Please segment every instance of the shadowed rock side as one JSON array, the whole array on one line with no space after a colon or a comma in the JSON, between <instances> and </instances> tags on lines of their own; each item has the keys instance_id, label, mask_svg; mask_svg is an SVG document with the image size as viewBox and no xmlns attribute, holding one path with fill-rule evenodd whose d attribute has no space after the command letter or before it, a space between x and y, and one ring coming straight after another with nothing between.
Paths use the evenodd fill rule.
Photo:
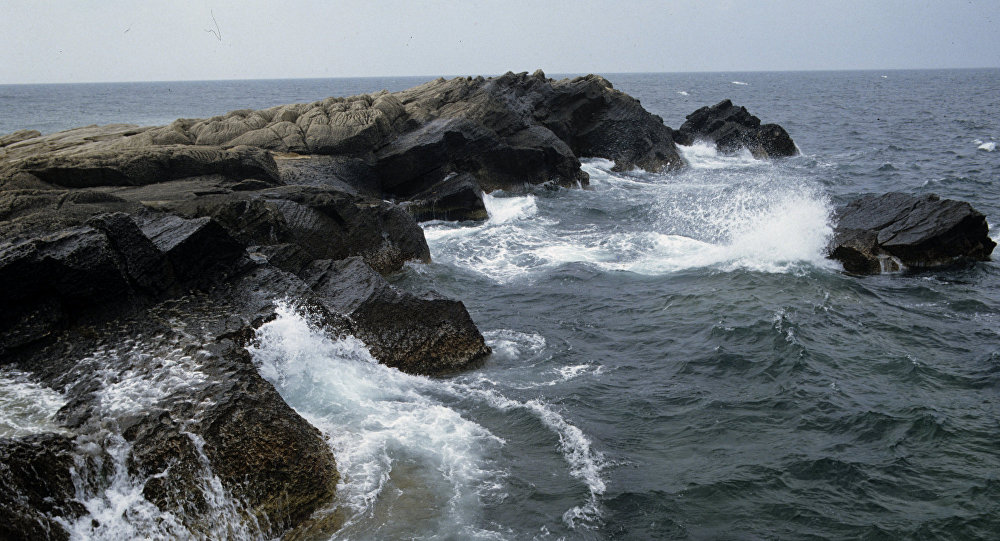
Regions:
<instances>
[{"instance_id":1,"label":"shadowed rock side","mask_svg":"<svg viewBox=\"0 0 1000 541\"><path fill-rule=\"evenodd\" d=\"M796 146L784 128L776 124L762 124L759 118L749 113L745 107L733 105L731 101L727 99L715 105L702 107L686 117L686 121L674 134L674 140L679 144L690 145L699 140L713 142L720 152L733 153L745 148L756 158L761 159L793 156L799 154Z\"/></svg>"},{"instance_id":2,"label":"shadowed rock side","mask_svg":"<svg viewBox=\"0 0 1000 541\"><path fill-rule=\"evenodd\" d=\"M841 262L849 273L866 274L945 266L965 261L988 260L996 244L988 235L988 227L985 217L966 202L942 199L935 195L917 196L896 192L880 195L867 195L855 200L838 210L835 217L836 228L828 249L830 257Z\"/></svg>"}]
</instances>

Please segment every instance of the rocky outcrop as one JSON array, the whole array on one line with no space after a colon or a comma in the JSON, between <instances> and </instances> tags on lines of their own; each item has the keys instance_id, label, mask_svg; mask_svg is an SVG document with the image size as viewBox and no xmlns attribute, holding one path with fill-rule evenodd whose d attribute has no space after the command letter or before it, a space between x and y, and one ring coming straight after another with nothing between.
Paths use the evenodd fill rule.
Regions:
<instances>
[{"instance_id":1,"label":"rocky outcrop","mask_svg":"<svg viewBox=\"0 0 1000 541\"><path fill-rule=\"evenodd\" d=\"M483 206L469 195L497 189L518 190L529 184L587 185L588 177L580 168L579 157L603 157L614 161L616 170L640 168L651 171L675 169L684 165L674 144L672 131L631 97L614 89L609 81L596 75L554 81L539 70L532 75L508 73L500 77L440 79L397 93L384 92L255 110L241 110L208 119L180 119L167 126L141 127L124 125L92 126L43 136L19 132L5 137L0 164L0 183L10 188L39 189L54 187L140 186L213 175L229 181L225 189L235 191L258 190L278 184L304 184L359 195L399 201L430 201L446 179L458 176L472 188L448 203L447 219L468 219L483 215ZM407 207L425 217L423 203ZM276 163L270 152L279 153Z\"/></svg>"},{"instance_id":2,"label":"rocky outcrop","mask_svg":"<svg viewBox=\"0 0 1000 541\"><path fill-rule=\"evenodd\" d=\"M841 262L849 273L866 274L946 266L966 261L988 260L996 244L988 235L988 227L985 217L966 202L942 199L935 195L917 196L896 192L879 195L867 195L855 200L838 210L834 218L836 226L828 250L829 256Z\"/></svg>"},{"instance_id":3,"label":"rocky outcrop","mask_svg":"<svg viewBox=\"0 0 1000 541\"><path fill-rule=\"evenodd\" d=\"M793 156L799 154L796 146L784 128L776 124L762 124L759 118L749 113L745 107L733 105L731 101L727 99L715 105L700 108L686 117L686 121L674 134L674 140L679 144L690 145L699 140L713 142L720 152L733 153L745 148L756 158L760 159Z\"/></svg>"}]
</instances>

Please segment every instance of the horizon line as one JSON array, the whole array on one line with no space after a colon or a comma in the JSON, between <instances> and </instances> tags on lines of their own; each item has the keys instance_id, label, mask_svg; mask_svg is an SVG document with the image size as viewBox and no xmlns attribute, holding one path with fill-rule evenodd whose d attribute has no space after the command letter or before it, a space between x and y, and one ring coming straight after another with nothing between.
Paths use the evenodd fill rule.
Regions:
<instances>
[{"instance_id":1,"label":"horizon line","mask_svg":"<svg viewBox=\"0 0 1000 541\"><path fill-rule=\"evenodd\" d=\"M172 79L83 81L0 83L0 86L61 85L90 84L125 84L170 83L229 82L315 80L358 79L425 79L429 81L439 78L474 77L496 77L508 72L519 73L532 73L528 71L515 72L510 70L500 73L470 75L466 74L416 75L376 75L321 77L286 77L191 79ZM784 69L754 70L705 70L683 71L592 71L570 72L552 72L552 75L569 76L577 76L589 74L606 75L711 74L778 73L862 72L938 71L981 70L1000 69L1000 66L976 66L970 67L891 68ZM546 77L552 78L547 72Z\"/></svg>"}]
</instances>

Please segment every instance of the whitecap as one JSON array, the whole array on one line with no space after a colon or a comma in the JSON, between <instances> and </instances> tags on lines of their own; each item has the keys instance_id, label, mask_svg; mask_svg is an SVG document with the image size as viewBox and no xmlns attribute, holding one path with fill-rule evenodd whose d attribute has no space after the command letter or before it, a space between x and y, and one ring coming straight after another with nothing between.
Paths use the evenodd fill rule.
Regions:
<instances>
[{"instance_id":1,"label":"whitecap","mask_svg":"<svg viewBox=\"0 0 1000 541\"><path fill-rule=\"evenodd\" d=\"M744 86L749 85L749 83L738 81L732 81L731 83L735 85L740 85Z\"/></svg>"},{"instance_id":2,"label":"whitecap","mask_svg":"<svg viewBox=\"0 0 1000 541\"><path fill-rule=\"evenodd\" d=\"M677 94L684 96L688 96L690 94L686 91L677 91Z\"/></svg>"},{"instance_id":3,"label":"whitecap","mask_svg":"<svg viewBox=\"0 0 1000 541\"><path fill-rule=\"evenodd\" d=\"M987 142L983 142L977 146L978 150L983 150L988 152L992 152L996 150L996 141L989 141Z\"/></svg>"}]
</instances>

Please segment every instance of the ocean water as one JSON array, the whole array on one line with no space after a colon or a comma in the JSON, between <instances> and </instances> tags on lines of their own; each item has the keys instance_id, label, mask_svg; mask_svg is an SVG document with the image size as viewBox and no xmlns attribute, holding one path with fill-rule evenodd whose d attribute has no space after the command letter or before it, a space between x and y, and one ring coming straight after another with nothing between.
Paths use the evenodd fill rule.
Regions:
<instances>
[{"instance_id":1,"label":"ocean water","mask_svg":"<svg viewBox=\"0 0 1000 541\"><path fill-rule=\"evenodd\" d=\"M993 539L1000 535L1000 267L995 261L924 273L854 277L823 257L833 208L862 193L895 190L967 200L987 216L995 240L1000 219L999 70L669 74L611 74L608 79L676 128L692 110L727 98L789 131L803 155L769 163L744 155L722 156L703 144L681 149L690 167L672 174L614 173L606 160L585 159L591 187L491 194L485 199L491 219L480 223L423 223L434 263L409 265L391 280L414 292L432 289L463 300L494 352L483 367L449 378L417 378L377 364L357 339L330 341L287 304L278 318L262 327L253 354L261 371L295 409L326 433L344 476L337 503L349 520L336 539ZM0 86L0 133L31 127L46 132L92 123L166 123L173 119L418 84L423 78L101 85ZM47 430L61 397L32 383L26 374L0 371L1 434L23 434ZM130 514L94 504L103 524L126 523L129 534L143 536ZM84 528L73 531L78 539L98 536Z\"/></svg>"}]
</instances>

